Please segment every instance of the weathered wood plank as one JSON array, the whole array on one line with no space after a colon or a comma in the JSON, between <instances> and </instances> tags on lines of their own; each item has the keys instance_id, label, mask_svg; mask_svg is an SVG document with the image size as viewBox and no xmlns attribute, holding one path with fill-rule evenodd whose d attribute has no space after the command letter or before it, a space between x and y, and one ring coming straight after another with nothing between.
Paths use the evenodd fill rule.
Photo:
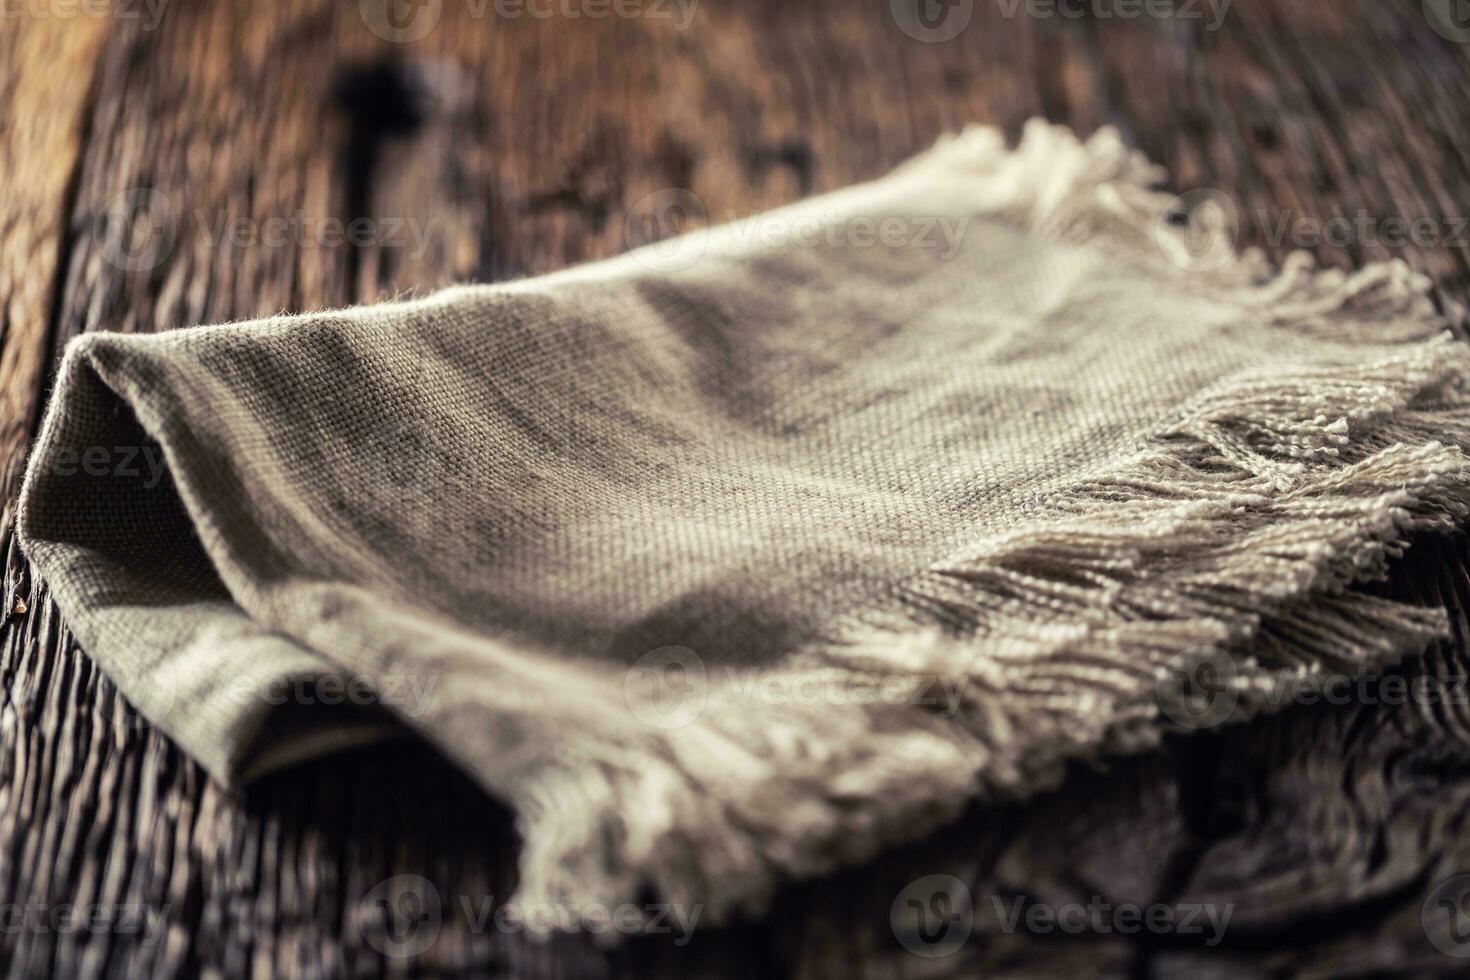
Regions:
<instances>
[{"instance_id":1,"label":"weathered wood plank","mask_svg":"<svg viewBox=\"0 0 1470 980\"><path fill-rule=\"evenodd\" d=\"M4 194L0 196L0 502L0 539L7 535L13 517L11 503L20 483L26 446L38 416L57 275L67 238L65 224L72 181L84 157L92 84L107 26L96 19L79 23L52 19L6 25L0 36L0 156L0 175L4 175Z\"/></svg>"}]
</instances>

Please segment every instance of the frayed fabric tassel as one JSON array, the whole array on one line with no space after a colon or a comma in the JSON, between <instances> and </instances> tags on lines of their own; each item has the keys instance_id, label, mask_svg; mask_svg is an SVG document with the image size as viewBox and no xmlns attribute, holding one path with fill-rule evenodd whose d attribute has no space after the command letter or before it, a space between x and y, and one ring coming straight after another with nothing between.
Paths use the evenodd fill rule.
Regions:
<instances>
[{"instance_id":1,"label":"frayed fabric tassel","mask_svg":"<svg viewBox=\"0 0 1470 980\"><path fill-rule=\"evenodd\" d=\"M910 693L907 703L805 707L722 704L716 692L695 727L635 746L586 745L579 763L524 786L525 895L545 901L591 892L614 902L650 889L675 901L704 901L710 921L763 910L778 883L867 858L888 842L917 835L954 816L971 797L1017 798L1057 784L1067 760L1149 749L1177 725L1169 692L1204 662L1218 663L1232 723L1281 706L1295 687L1324 672L1381 669L1444 633L1444 613L1362 595L1352 587L1380 576L1414 533L1451 530L1470 514L1470 403L1464 394L1470 348L1449 336L1424 279L1396 261L1348 274L1315 270L1309 256L1294 254L1274 276L1257 252L1191 282L1225 296L1279 330L1341 345L1338 358L1281 361L1222 381L1140 442L1134 453L1035 501L1036 522L980 538L896 588L889 604L855 614L827 641L802 650L783 668L788 681L806 671L884 677ZM978 181L974 192L1000 220L1054 240L1138 245L1119 260L1159 263L1153 242L1168 195L1152 190L1162 174L1107 130L1084 144L1063 129L1033 122L1014 152L989 128L946 139L909 169L960 166ZM958 692L952 702L926 701L916 693L940 678Z\"/></svg>"}]
</instances>

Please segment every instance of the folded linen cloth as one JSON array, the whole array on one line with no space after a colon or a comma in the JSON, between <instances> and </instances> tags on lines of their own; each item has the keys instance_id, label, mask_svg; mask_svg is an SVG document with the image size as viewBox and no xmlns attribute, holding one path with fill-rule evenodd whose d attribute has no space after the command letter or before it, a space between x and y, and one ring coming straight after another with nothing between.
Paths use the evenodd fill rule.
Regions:
<instances>
[{"instance_id":1,"label":"folded linen cloth","mask_svg":"<svg viewBox=\"0 0 1470 980\"><path fill-rule=\"evenodd\" d=\"M1082 144L1068 130L1034 122L1015 150L988 127L951 137L881 180L542 279L457 288L412 301L143 336L92 333L69 345L22 493L18 533L82 644L141 711L226 782L330 748L371 730L364 718L311 703L328 682L369 687L396 720L427 738L516 808L525 837L521 901L612 905L644 893L704 906L705 918L762 906L779 880L821 872L936 825L977 795L1020 795L1053 783L1066 759L1145 748L1182 717L1169 673L1227 655L1221 681L1239 718L1270 704L1282 678L1374 668L1420 646L1444 628L1444 615L1356 593L1413 531L1454 527L1470 504L1468 347L1449 337L1424 279L1393 263L1345 276L1294 257L1276 274L1256 255L1215 262L1229 229L1170 224L1157 170L1106 130Z\"/></svg>"}]
</instances>

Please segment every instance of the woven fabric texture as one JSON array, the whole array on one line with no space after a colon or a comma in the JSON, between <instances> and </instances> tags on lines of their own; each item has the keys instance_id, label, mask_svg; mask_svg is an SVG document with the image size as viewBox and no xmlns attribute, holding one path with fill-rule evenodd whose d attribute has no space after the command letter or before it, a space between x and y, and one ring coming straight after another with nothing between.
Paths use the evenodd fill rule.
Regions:
<instances>
[{"instance_id":1,"label":"woven fabric texture","mask_svg":"<svg viewBox=\"0 0 1470 980\"><path fill-rule=\"evenodd\" d=\"M1442 614L1357 593L1411 533L1455 527L1470 501L1465 379L1470 357L1422 278L1393 263L1347 275L1232 253L1228 226L1171 210L1158 172L1107 130L1084 142L1037 121L1013 149L991 128L955 135L881 180L545 278L453 289L413 301L142 336L93 333L69 346L28 472L18 518L22 544L83 644L142 713L226 782L401 727L428 739L517 809L525 838L520 901L611 905L647 893L704 906L708 918L762 907L779 881L822 872L932 827L975 797L1026 794L1055 781L1066 759L1142 749L1199 715L1177 678L1208 663L1235 718L1273 706L1282 687L1324 672L1369 670L1419 648L1444 627Z\"/></svg>"}]
</instances>

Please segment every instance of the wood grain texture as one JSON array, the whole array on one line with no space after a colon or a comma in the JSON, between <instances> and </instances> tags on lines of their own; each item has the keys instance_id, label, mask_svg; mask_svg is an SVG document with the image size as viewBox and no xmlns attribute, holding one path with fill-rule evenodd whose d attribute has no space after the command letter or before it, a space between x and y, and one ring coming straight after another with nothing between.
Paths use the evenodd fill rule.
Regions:
<instances>
[{"instance_id":1,"label":"wood grain texture","mask_svg":"<svg viewBox=\"0 0 1470 980\"><path fill-rule=\"evenodd\" d=\"M0 144L0 174L4 174L0 206L0 498L0 538L8 534L13 517L11 503L18 490L26 445L39 416L42 375L47 362L50 326L53 321L54 284L58 281L73 179L82 162L87 136L84 124L100 49L106 37L105 24L94 19L80 24L51 19L5 25L0 36Z\"/></svg>"},{"instance_id":2,"label":"wood grain texture","mask_svg":"<svg viewBox=\"0 0 1470 980\"><path fill-rule=\"evenodd\" d=\"M672 3L637 18L503 17L484 4L445 0L422 8L440 20L424 38L405 42L353 2L168 4L154 30L140 17L0 22L0 451L9 499L48 371L67 339L89 330L147 331L360 302L460 281L534 274L624 249L625 218L658 189L692 189L717 221L878 175L947 131L974 120L1015 129L1038 113L1087 131L1108 123L1172 170L1177 190L1218 190L1238 209L1243 241L1279 254L1334 215L1430 222L1433 233L1399 247L1378 231L1312 247L1324 263L1346 266L1398 254L1435 277L1445 301L1465 300L1470 269L1458 220L1470 202L1470 49L1431 30L1418 0L1235 0L1217 31L1202 17L1120 19L1108 2L1033 6L974 0L972 21L953 41L920 44L898 29L887 2L699 2L685 31ZM10 543L0 639L0 899L30 910L64 903L155 911L161 931L0 928L0 966L11 976L366 976L453 973L528 976L1116 976L1461 975L1465 964L1430 944L1421 910L1436 883L1470 869L1470 705L1366 703L1292 707L1273 719L1170 741L1164 752L1073 773L1062 791L1009 807L975 808L953 827L860 868L786 889L765 921L698 931L686 947L649 937L608 952L584 935L538 943L478 919L512 892L517 842L507 813L443 760L407 741L345 755L280 775L242 797L226 794L133 714L75 646L59 614ZM993 903L1104 901L1231 906L1233 919L1217 947L1195 934L1001 931ZM1391 589L1452 607L1457 637L1402 671L1450 682L1470 671L1470 567L1459 539L1420 542L1400 565ZM910 882L937 873L961 878L977 909L968 944L945 958L914 956L896 938L889 909ZM430 881L445 910L437 941L418 957L386 956L372 889L398 873Z\"/></svg>"}]
</instances>

